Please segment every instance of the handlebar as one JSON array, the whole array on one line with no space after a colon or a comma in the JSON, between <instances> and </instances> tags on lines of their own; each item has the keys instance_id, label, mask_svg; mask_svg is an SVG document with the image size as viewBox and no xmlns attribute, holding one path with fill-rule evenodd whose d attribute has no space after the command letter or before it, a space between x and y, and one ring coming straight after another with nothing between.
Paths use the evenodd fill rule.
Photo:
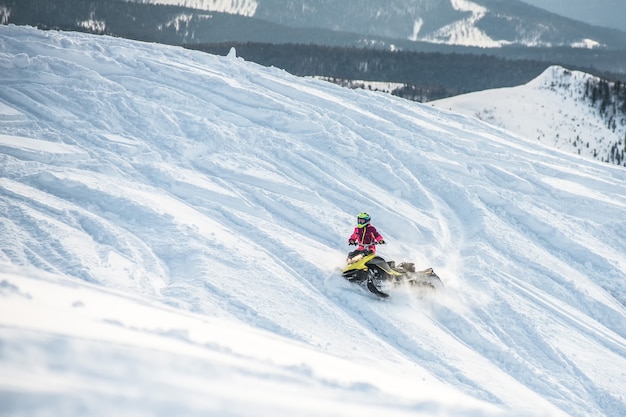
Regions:
<instances>
[{"instance_id":1,"label":"handlebar","mask_svg":"<svg viewBox=\"0 0 626 417\"><path fill-rule=\"evenodd\" d=\"M385 244L385 243L376 242L367 244L362 244L358 242L354 243L355 246L362 246L366 248L370 248L369 247L378 245Z\"/></svg>"}]
</instances>

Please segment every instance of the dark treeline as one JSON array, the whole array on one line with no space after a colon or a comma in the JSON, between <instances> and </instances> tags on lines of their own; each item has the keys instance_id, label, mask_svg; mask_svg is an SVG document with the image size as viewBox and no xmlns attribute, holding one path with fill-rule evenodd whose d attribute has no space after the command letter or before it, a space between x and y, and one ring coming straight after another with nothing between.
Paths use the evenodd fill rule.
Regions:
<instances>
[{"instance_id":1,"label":"dark treeline","mask_svg":"<svg viewBox=\"0 0 626 417\"><path fill-rule=\"evenodd\" d=\"M238 56L261 65L278 67L298 76L322 76L330 79L392 82L404 84L404 88L394 94L412 99L419 97L418 101L431 100L479 90L523 84L535 78L547 67L546 63L527 60L511 60L485 55L429 53L400 51L394 52L371 49L288 44L276 45L252 43L224 43L218 44L186 45L188 47L219 55L226 55L231 47L235 48Z\"/></svg>"},{"instance_id":2,"label":"dark treeline","mask_svg":"<svg viewBox=\"0 0 626 417\"><path fill-rule=\"evenodd\" d=\"M612 83L600 78L599 80L588 80L585 85L585 96L591 100L593 104L597 104L601 114L611 116L618 116L620 114L626 118L626 84L618 80Z\"/></svg>"},{"instance_id":3,"label":"dark treeline","mask_svg":"<svg viewBox=\"0 0 626 417\"><path fill-rule=\"evenodd\" d=\"M404 87L395 91L395 95L417 101L427 101L480 90L521 85L535 78L551 64L542 61L506 59L485 54L474 54L398 51L394 52L375 49L321 46L321 45L242 43L229 43L186 45L187 47L219 55L226 55L233 46L238 56L261 65L278 67L298 76L321 76L331 80L336 79L345 84L345 80L358 80L402 83ZM587 72L598 72L588 69Z\"/></svg>"},{"instance_id":4,"label":"dark treeline","mask_svg":"<svg viewBox=\"0 0 626 417\"><path fill-rule=\"evenodd\" d=\"M590 100L598 109L606 121L608 128L615 132L619 124L622 126L626 123L626 84L620 81L611 82L601 79L598 80L588 80L585 85L585 97ZM608 158L605 162L626 166L626 134L622 141L614 143L610 148Z\"/></svg>"}]
</instances>

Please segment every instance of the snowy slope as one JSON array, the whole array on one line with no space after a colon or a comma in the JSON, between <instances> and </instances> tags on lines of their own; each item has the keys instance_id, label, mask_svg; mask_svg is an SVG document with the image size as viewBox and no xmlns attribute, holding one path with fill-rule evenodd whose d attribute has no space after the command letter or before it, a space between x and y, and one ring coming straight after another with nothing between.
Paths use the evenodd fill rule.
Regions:
<instances>
[{"instance_id":1,"label":"snowy slope","mask_svg":"<svg viewBox=\"0 0 626 417\"><path fill-rule=\"evenodd\" d=\"M245 62L232 54L224 58L172 47L111 38L0 25L0 411L11 416L157 415L282 416L618 416L626 414L626 170L558 151L467 117L379 93L348 89ZM384 257L434 267L445 283L444 292L420 296L401 289L382 302L339 277L356 215L367 210L388 243L379 250Z\"/></svg>"},{"instance_id":2,"label":"snowy slope","mask_svg":"<svg viewBox=\"0 0 626 417\"><path fill-rule=\"evenodd\" d=\"M525 137L562 150L609 162L610 149L615 146L623 153L626 139L626 118L620 113L612 117L607 113L602 115L598 104L585 97L585 82L598 78L578 71L570 71L557 65L547 68L539 77L525 85L515 87L495 89L471 93L434 101L429 104L477 118ZM626 160L622 160L621 165L626 166Z\"/></svg>"}]
</instances>

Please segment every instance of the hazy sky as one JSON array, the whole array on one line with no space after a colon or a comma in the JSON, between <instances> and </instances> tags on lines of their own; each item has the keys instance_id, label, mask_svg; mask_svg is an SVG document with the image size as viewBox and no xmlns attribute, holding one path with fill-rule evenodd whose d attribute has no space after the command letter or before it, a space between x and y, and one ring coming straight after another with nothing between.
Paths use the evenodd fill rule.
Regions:
<instances>
[{"instance_id":1,"label":"hazy sky","mask_svg":"<svg viewBox=\"0 0 626 417\"><path fill-rule=\"evenodd\" d=\"M604 26L626 31L626 0L521 0L526 3L561 15L567 17L587 23L599 26Z\"/></svg>"}]
</instances>

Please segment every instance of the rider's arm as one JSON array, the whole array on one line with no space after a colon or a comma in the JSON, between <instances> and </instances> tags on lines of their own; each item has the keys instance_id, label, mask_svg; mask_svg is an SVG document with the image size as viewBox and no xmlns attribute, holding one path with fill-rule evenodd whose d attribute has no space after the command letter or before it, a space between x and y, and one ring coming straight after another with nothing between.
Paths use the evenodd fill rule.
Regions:
<instances>
[{"instance_id":1,"label":"rider's arm","mask_svg":"<svg viewBox=\"0 0 626 417\"><path fill-rule=\"evenodd\" d=\"M358 228L355 228L352 234L349 238L349 241L352 241L359 242L359 239Z\"/></svg>"}]
</instances>

